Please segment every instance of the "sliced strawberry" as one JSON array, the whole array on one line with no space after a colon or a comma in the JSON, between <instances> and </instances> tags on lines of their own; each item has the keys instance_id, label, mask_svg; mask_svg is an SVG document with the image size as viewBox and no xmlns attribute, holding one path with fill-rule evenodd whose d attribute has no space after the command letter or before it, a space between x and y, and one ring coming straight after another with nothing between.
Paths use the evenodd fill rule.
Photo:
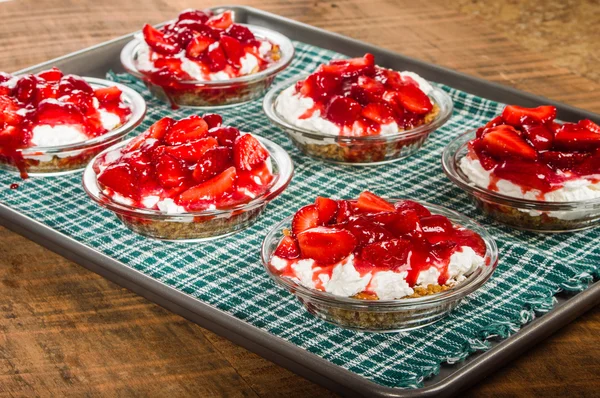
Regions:
<instances>
[{"instance_id":1,"label":"sliced strawberry","mask_svg":"<svg viewBox=\"0 0 600 398\"><path fill-rule=\"evenodd\" d=\"M590 153L580 152L571 152L549 151L545 151L540 154L541 160L552 167L562 170L574 170L578 166L586 161L591 155Z\"/></svg>"},{"instance_id":2,"label":"sliced strawberry","mask_svg":"<svg viewBox=\"0 0 600 398\"><path fill-rule=\"evenodd\" d=\"M59 125L60 124L74 124L83 125L83 115L76 105L69 103L59 102L53 99L49 99L41 101L34 115L34 120L39 124Z\"/></svg>"},{"instance_id":3,"label":"sliced strawberry","mask_svg":"<svg viewBox=\"0 0 600 398\"><path fill-rule=\"evenodd\" d=\"M407 264L411 244L409 240L401 239L389 239L391 240L376 242L368 245L363 248L360 254L360 258L371 263L376 266L383 267L394 270Z\"/></svg>"},{"instance_id":4,"label":"sliced strawberry","mask_svg":"<svg viewBox=\"0 0 600 398\"><path fill-rule=\"evenodd\" d=\"M554 140L554 147L559 150L576 151L588 151L600 147L600 134L581 127L577 125L571 125L565 124L556 132Z\"/></svg>"},{"instance_id":5,"label":"sliced strawberry","mask_svg":"<svg viewBox=\"0 0 600 398\"><path fill-rule=\"evenodd\" d=\"M212 137L205 137L194 141L190 141L183 144L165 147L165 151L174 157L189 162L197 162L201 160L203 155L210 149L219 146L218 141Z\"/></svg>"},{"instance_id":6,"label":"sliced strawberry","mask_svg":"<svg viewBox=\"0 0 600 398\"><path fill-rule=\"evenodd\" d=\"M54 67L50 69L45 71L40 72L36 75L40 78L43 79L48 82L57 82L63 77L63 73L58 68Z\"/></svg>"},{"instance_id":7,"label":"sliced strawberry","mask_svg":"<svg viewBox=\"0 0 600 398\"><path fill-rule=\"evenodd\" d=\"M183 192L179 197L179 203L191 209L202 208L205 203L214 201L233 191L237 176L235 167L230 167L215 177L191 188Z\"/></svg>"},{"instance_id":8,"label":"sliced strawberry","mask_svg":"<svg viewBox=\"0 0 600 398\"><path fill-rule=\"evenodd\" d=\"M42 101L49 98L56 99L59 97L58 89L57 85L52 83L46 84L38 84L37 87L34 98L34 104L38 104ZM83 94L85 93L80 93Z\"/></svg>"},{"instance_id":9,"label":"sliced strawberry","mask_svg":"<svg viewBox=\"0 0 600 398\"><path fill-rule=\"evenodd\" d=\"M422 229L424 237L431 243L435 243L451 239L454 234L454 229L452 223L445 217L441 215L433 215L426 217L422 217L420 220L420 225Z\"/></svg>"},{"instance_id":10,"label":"sliced strawberry","mask_svg":"<svg viewBox=\"0 0 600 398\"><path fill-rule=\"evenodd\" d=\"M102 186L107 187L124 196L136 199L138 195L136 187L136 176L129 164L123 163L118 163L116 164L110 165L99 174L97 180Z\"/></svg>"},{"instance_id":11,"label":"sliced strawberry","mask_svg":"<svg viewBox=\"0 0 600 398\"><path fill-rule=\"evenodd\" d=\"M36 78L32 75L27 75L22 77L18 80L14 89L14 96L21 102L27 104L32 102L35 97L35 95L37 88L37 82Z\"/></svg>"},{"instance_id":12,"label":"sliced strawberry","mask_svg":"<svg viewBox=\"0 0 600 398\"><path fill-rule=\"evenodd\" d=\"M295 259L300 256L300 252L297 241L293 237L289 236L285 236L279 244L275 251L274 251L273 255L280 258L289 259Z\"/></svg>"},{"instance_id":13,"label":"sliced strawberry","mask_svg":"<svg viewBox=\"0 0 600 398\"><path fill-rule=\"evenodd\" d=\"M386 124L390 123L394 121L394 115L392 109L387 105L383 103L371 103L362 108L362 116L377 123L382 124Z\"/></svg>"},{"instance_id":14,"label":"sliced strawberry","mask_svg":"<svg viewBox=\"0 0 600 398\"><path fill-rule=\"evenodd\" d=\"M78 90L88 94L93 95L94 91L90 84L85 81L82 77L74 75L65 75L61 80L59 84L59 91L61 91L61 85L63 85L67 92L61 92L61 94L67 94L75 90Z\"/></svg>"},{"instance_id":15,"label":"sliced strawberry","mask_svg":"<svg viewBox=\"0 0 600 398\"><path fill-rule=\"evenodd\" d=\"M338 224L346 222L352 215L353 213L351 202L350 202L346 200L339 200L338 203L338 212L335 221Z\"/></svg>"},{"instance_id":16,"label":"sliced strawberry","mask_svg":"<svg viewBox=\"0 0 600 398\"><path fill-rule=\"evenodd\" d=\"M321 65L319 68L320 71L337 75L344 77L348 77L357 76L363 74L372 74L374 71L374 56L371 54L366 54L365 57L340 60L334 60L327 64Z\"/></svg>"},{"instance_id":17,"label":"sliced strawberry","mask_svg":"<svg viewBox=\"0 0 600 398\"><path fill-rule=\"evenodd\" d=\"M404 236L408 235L415 236L420 236L422 232L420 224L420 219L419 215L416 210L410 209L406 209L404 210L400 210L394 213L396 216L394 220L390 223L385 226L397 236Z\"/></svg>"},{"instance_id":18,"label":"sliced strawberry","mask_svg":"<svg viewBox=\"0 0 600 398\"><path fill-rule=\"evenodd\" d=\"M340 77L335 75L322 72L317 72L310 75L303 81L299 81L296 85L296 90L300 92L302 95L307 96L315 100L319 100L339 93L342 86L342 82Z\"/></svg>"},{"instance_id":19,"label":"sliced strawberry","mask_svg":"<svg viewBox=\"0 0 600 398\"><path fill-rule=\"evenodd\" d=\"M298 210L294 216L292 222L292 231L296 236L302 232L315 227L319 226L319 214L317 206L313 204L305 206Z\"/></svg>"},{"instance_id":20,"label":"sliced strawberry","mask_svg":"<svg viewBox=\"0 0 600 398\"><path fill-rule=\"evenodd\" d=\"M82 113L89 116L98 114L94 106L94 96L79 90L74 90L67 96L63 96L62 99L66 99L66 101L77 106ZM38 92L39 95L39 89Z\"/></svg>"},{"instance_id":21,"label":"sliced strawberry","mask_svg":"<svg viewBox=\"0 0 600 398\"><path fill-rule=\"evenodd\" d=\"M345 229L351 232L357 240L357 246L361 247L380 241L385 241L394 238L393 234L381 225L375 223L368 219L362 218L357 218L359 219L349 221L346 226Z\"/></svg>"},{"instance_id":22,"label":"sliced strawberry","mask_svg":"<svg viewBox=\"0 0 600 398\"><path fill-rule=\"evenodd\" d=\"M217 72L223 70L227 65L227 58L225 54L221 45L216 45L209 46L207 55L209 60L209 67L212 72Z\"/></svg>"},{"instance_id":23,"label":"sliced strawberry","mask_svg":"<svg viewBox=\"0 0 600 398\"><path fill-rule=\"evenodd\" d=\"M101 103L105 103L116 102L120 101L122 92L117 86L111 86L113 87L99 88L94 90L94 94L98 99Z\"/></svg>"},{"instance_id":24,"label":"sliced strawberry","mask_svg":"<svg viewBox=\"0 0 600 398\"><path fill-rule=\"evenodd\" d=\"M332 199L323 197L317 197L315 204L318 210L319 218L319 222L322 226L328 223L337 215L338 209L338 202Z\"/></svg>"},{"instance_id":25,"label":"sliced strawberry","mask_svg":"<svg viewBox=\"0 0 600 398\"><path fill-rule=\"evenodd\" d=\"M208 132L208 124L199 116L193 115L176 122L171 126L168 133L165 138L166 142L171 145L179 144L205 137Z\"/></svg>"},{"instance_id":26,"label":"sliced strawberry","mask_svg":"<svg viewBox=\"0 0 600 398\"><path fill-rule=\"evenodd\" d=\"M383 212L391 212L395 210L395 207L384 199L368 191L363 191L359 196L356 205L357 208L364 212L372 213Z\"/></svg>"},{"instance_id":27,"label":"sliced strawberry","mask_svg":"<svg viewBox=\"0 0 600 398\"><path fill-rule=\"evenodd\" d=\"M546 150L552 148L554 137L553 131L544 125L540 124L528 125L527 124L520 127L522 129L526 138L537 151L541 151Z\"/></svg>"},{"instance_id":28,"label":"sliced strawberry","mask_svg":"<svg viewBox=\"0 0 600 398\"><path fill-rule=\"evenodd\" d=\"M472 248L477 254L484 257L487 250L485 242L481 236L475 232L469 229L459 228L454 231L454 236L452 240L460 247L464 246L468 246Z\"/></svg>"},{"instance_id":29,"label":"sliced strawberry","mask_svg":"<svg viewBox=\"0 0 600 398\"><path fill-rule=\"evenodd\" d=\"M139 150L124 153L121 159L123 162L128 163L131 167L136 176L136 182L137 186L153 177L154 175L152 164L152 158L151 154L145 151Z\"/></svg>"},{"instance_id":30,"label":"sliced strawberry","mask_svg":"<svg viewBox=\"0 0 600 398\"><path fill-rule=\"evenodd\" d=\"M209 136L216 138L219 142L219 145L226 146L232 148L234 144L240 135L239 130L233 127L227 126L222 126L218 127L211 128L208 132Z\"/></svg>"},{"instance_id":31,"label":"sliced strawberry","mask_svg":"<svg viewBox=\"0 0 600 398\"><path fill-rule=\"evenodd\" d=\"M196 36L193 30L188 27L179 26L176 31L165 34L165 40L170 42L174 42L178 44L182 48L186 48L189 44Z\"/></svg>"},{"instance_id":32,"label":"sliced strawberry","mask_svg":"<svg viewBox=\"0 0 600 398\"><path fill-rule=\"evenodd\" d=\"M195 167L192 175L195 181L199 183L203 182L217 175L233 165L231 148L225 147L216 147L207 150L202 156Z\"/></svg>"},{"instance_id":33,"label":"sliced strawberry","mask_svg":"<svg viewBox=\"0 0 600 398\"><path fill-rule=\"evenodd\" d=\"M245 54L243 47L240 41L235 38L228 36L221 36L220 43L226 56L232 63L236 65L240 65L240 60Z\"/></svg>"},{"instance_id":34,"label":"sliced strawberry","mask_svg":"<svg viewBox=\"0 0 600 398\"><path fill-rule=\"evenodd\" d=\"M179 14L178 19L179 21L188 20L198 21L201 23L206 23L210 17L206 12L200 10L190 9L186 9Z\"/></svg>"},{"instance_id":35,"label":"sliced strawberry","mask_svg":"<svg viewBox=\"0 0 600 398\"><path fill-rule=\"evenodd\" d=\"M401 212L407 210L411 210L415 211L420 218L430 216L431 212L427 208L420 204L411 200L403 200L395 203L395 210Z\"/></svg>"},{"instance_id":36,"label":"sliced strawberry","mask_svg":"<svg viewBox=\"0 0 600 398\"><path fill-rule=\"evenodd\" d=\"M202 55L209 47L209 46L215 42L215 40L211 38L203 36L196 36L186 45L186 55L190 58L195 59L199 59Z\"/></svg>"},{"instance_id":37,"label":"sliced strawberry","mask_svg":"<svg viewBox=\"0 0 600 398\"><path fill-rule=\"evenodd\" d=\"M190 171L182 161L171 156L165 153L159 156L155 161L155 172L157 179L162 186L166 188L173 188L181 186L190 176Z\"/></svg>"},{"instance_id":38,"label":"sliced strawberry","mask_svg":"<svg viewBox=\"0 0 600 398\"><path fill-rule=\"evenodd\" d=\"M326 117L333 122L343 125L351 124L360 116L362 109L359 103L351 98L339 96L334 96L327 105L326 112Z\"/></svg>"},{"instance_id":39,"label":"sliced strawberry","mask_svg":"<svg viewBox=\"0 0 600 398\"><path fill-rule=\"evenodd\" d=\"M175 120L169 117L163 117L152 125L147 131L146 136L148 138L153 138L159 140L163 139L172 126L175 124Z\"/></svg>"},{"instance_id":40,"label":"sliced strawberry","mask_svg":"<svg viewBox=\"0 0 600 398\"><path fill-rule=\"evenodd\" d=\"M162 54L168 55L172 55L178 53L181 49L178 43L174 41L169 41L165 38L164 33L156 29L149 24L145 24L142 30L143 35L146 42L153 50Z\"/></svg>"},{"instance_id":41,"label":"sliced strawberry","mask_svg":"<svg viewBox=\"0 0 600 398\"><path fill-rule=\"evenodd\" d=\"M487 122L485 126L478 128L476 134L477 138L481 138L484 132L485 132L489 129L495 127L499 125L504 124L504 121L501 116L496 116L496 117Z\"/></svg>"},{"instance_id":42,"label":"sliced strawberry","mask_svg":"<svg viewBox=\"0 0 600 398\"><path fill-rule=\"evenodd\" d=\"M366 76L359 76L356 84L374 96L374 98L379 98L385 91L385 87L382 83L378 81L373 78Z\"/></svg>"},{"instance_id":43,"label":"sliced strawberry","mask_svg":"<svg viewBox=\"0 0 600 398\"><path fill-rule=\"evenodd\" d=\"M221 116L218 114L212 113L208 113L210 114L205 114L201 117L204 119L207 124L209 129L210 129L221 126L223 120Z\"/></svg>"},{"instance_id":44,"label":"sliced strawberry","mask_svg":"<svg viewBox=\"0 0 600 398\"><path fill-rule=\"evenodd\" d=\"M583 119L585 120L581 120L576 124L581 127L592 132L600 134L600 126L592 121L588 119Z\"/></svg>"},{"instance_id":45,"label":"sliced strawberry","mask_svg":"<svg viewBox=\"0 0 600 398\"><path fill-rule=\"evenodd\" d=\"M367 105L373 102L378 102L381 98L385 90L385 86L376 80L370 77L366 76L359 76L357 81L350 86L350 96L360 103L362 105Z\"/></svg>"},{"instance_id":46,"label":"sliced strawberry","mask_svg":"<svg viewBox=\"0 0 600 398\"><path fill-rule=\"evenodd\" d=\"M527 108L514 105L507 105L502 112L502 117L505 122L513 126L520 126L524 124L540 123L543 124L556 118L556 108L553 106L540 106L536 108Z\"/></svg>"},{"instance_id":47,"label":"sliced strawberry","mask_svg":"<svg viewBox=\"0 0 600 398\"><path fill-rule=\"evenodd\" d=\"M341 229L326 227L317 227L303 231L297 236L298 240L298 244L303 258L310 258L321 264L332 264L338 262L351 254L356 246L356 238L348 231Z\"/></svg>"},{"instance_id":48,"label":"sliced strawberry","mask_svg":"<svg viewBox=\"0 0 600 398\"><path fill-rule=\"evenodd\" d=\"M269 153L259 141L250 134L246 134L237 138L233 147L233 149L235 166L241 170L248 171L253 169L253 167L264 162L269 157Z\"/></svg>"},{"instance_id":49,"label":"sliced strawberry","mask_svg":"<svg viewBox=\"0 0 600 398\"><path fill-rule=\"evenodd\" d=\"M20 124L23 120L23 117L17 113L20 107L11 97L7 96L0 96L0 126L4 123L15 126Z\"/></svg>"},{"instance_id":50,"label":"sliced strawberry","mask_svg":"<svg viewBox=\"0 0 600 398\"><path fill-rule=\"evenodd\" d=\"M232 12L228 10L219 15L211 16L207 22L207 24L211 27L224 30L230 27L233 23Z\"/></svg>"},{"instance_id":51,"label":"sliced strawberry","mask_svg":"<svg viewBox=\"0 0 600 398\"><path fill-rule=\"evenodd\" d=\"M414 113L419 115L429 113L433 108L433 104L427 95L418 87L414 85L405 85L397 88L398 98L403 107Z\"/></svg>"},{"instance_id":52,"label":"sliced strawberry","mask_svg":"<svg viewBox=\"0 0 600 398\"><path fill-rule=\"evenodd\" d=\"M491 155L500 159L513 158L519 158L532 160L536 159L537 155L536 150L526 142L512 126L501 125L494 128L485 133L481 139L486 151Z\"/></svg>"},{"instance_id":53,"label":"sliced strawberry","mask_svg":"<svg viewBox=\"0 0 600 398\"><path fill-rule=\"evenodd\" d=\"M240 42L245 44L253 42L255 38L254 34L246 27L238 24L232 24L227 29L225 33L226 35L236 39Z\"/></svg>"}]
</instances>

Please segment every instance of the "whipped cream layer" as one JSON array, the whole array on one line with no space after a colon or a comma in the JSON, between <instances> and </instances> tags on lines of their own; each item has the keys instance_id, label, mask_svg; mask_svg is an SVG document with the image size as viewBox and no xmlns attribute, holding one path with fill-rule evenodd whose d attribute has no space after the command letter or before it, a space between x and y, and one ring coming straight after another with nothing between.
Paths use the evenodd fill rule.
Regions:
<instances>
[{"instance_id":1,"label":"whipped cream layer","mask_svg":"<svg viewBox=\"0 0 600 398\"><path fill-rule=\"evenodd\" d=\"M321 290L338 296L351 297L363 292L368 293L375 293L380 300L387 300L398 299L414 294L414 289L405 281L408 274L406 270L410 268L410 252L406 266L396 270L385 270L377 269L361 274L355 267L355 258L352 254L334 266L332 271L327 271L316 265L313 259L288 260L274 256L271 260L270 265L279 272L285 272L285 276L298 283L308 288ZM463 281L476 270L484 264L484 258L480 256L469 246L462 246L451 255L448 266L448 280L446 285L452 286ZM429 268L420 272L417 281L417 286L437 285L440 274L439 267L433 264Z\"/></svg>"},{"instance_id":2,"label":"whipped cream layer","mask_svg":"<svg viewBox=\"0 0 600 398\"><path fill-rule=\"evenodd\" d=\"M72 125L68 124L60 125L49 125L44 124L38 125L32 128L31 148L40 147L51 147L69 145L86 141L91 138L84 132L82 125ZM108 132L115 129L121 125L120 117L116 114L102 109L98 109L98 102L94 99L94 104L100 115L100 120L103 127ZM24 154L24 158L36 160L43 162L51 161L54 156L61 158L69 157L77 154L72 152L65 153L36 155Z\"/></svg>"},{"instance_id":3,"label":"whipped cream layer","mask_svg":"<svg viewBox=\"0 0 600 398\"><path fill-rule=\"evenodd\" d=\"M277 98L275 106L276 110L283 119L298 127L309 130L317 131L324 134L335 136L340 135L352 135L352 131L359 131L361 128L357 121L351 126L344 126L342 131L337 124L328 120L322 116L320 110L316 110L308 117L302 118L301 116L305 114L314 107L315 103L313 99L303 95L296 91L294 84L281 92ZM430 83L415 73L414 72L399 72L403 79L414 81L425 94L429 94L433 89ZM400 130L395 121L390 123L380 125L380 135L386 135L396 133ZM305 137L301 140L311 140Z\"/></svg>"},{"instance_id":4,"label":"whipped cream layer","mask_svg":"<svg viewBox=\"0 0 600 398\"><path fill-rule=\"evenodd\" d=\"M521 199L555 202L583 201L600 198L600 182L595 182L590 179L584 178L576 178L565 182L560 188L544 193L538 190L534 189L527 190L512 182L504 179L495 179L495 184L497 188L497 192L504 195ZM493 170L487 170L483 167L478 159L474 159L468 156L464 156L459 162L459 167L469 180L478 186L488 189L492 180ZM567 220L572 219L577 219L581 217L581 212L574 211L570 212L555 211L548 213L554 217ZM532 216L537 216L543 213L539 211L533 210L518 209ZM600 174L588 177L599 181Z\"/></svg>"},{"instance_id":5,"label":"whipped cream layer","mask_svg":"<svg viewBox=\"0 0 600 398\"><path fill-rule=\"evenodd\" d=\"M206 75L202 70L201 63L186 56L185 52L180 52L172 57L181 60L181 69L189 75L192 80L203 81L222 81L231 79L256 73L259 71L259 59L254 55L250 53L246 53L240 60L240 67L237 71L233 70L228 71L224 70ZM137 52L136 65L139 71L146 73L152 73L158 70L153 62L161 56L153 52L144 40L143 36L137 34L136 38L140 41ZM258 49L260 57L267 60L273 47L271 43L263 39ZM218 47L221 43L215 42L210 46Z\"/></svg>"}]
</instances>

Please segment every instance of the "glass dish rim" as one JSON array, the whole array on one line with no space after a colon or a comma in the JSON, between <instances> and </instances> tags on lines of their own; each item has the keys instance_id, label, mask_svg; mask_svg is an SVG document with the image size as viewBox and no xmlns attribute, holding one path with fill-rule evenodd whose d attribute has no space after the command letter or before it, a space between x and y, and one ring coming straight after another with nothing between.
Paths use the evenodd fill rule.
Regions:
<instances>
[{"instance_id":1,"label":"glass dish rim","mask_svg":"<svg viewBox=\"0 0 600 398\"><path fill-rule=\"evenodd\" d=\"M257 36L266 38L275 42L279 45L283 54L280 60L277 61L263 70L256 73L225 80L214 81L206 80L174 80L177 84L181 84L203 86L210 88L229 87L233 84L248 83L260 81L264 80L280 72L289 66L295 55L295 49L291 40L279 32L260 26L237 23L237 24L248 27L253 33L258 33ZM122 65L128 73L141 80L147 81L147 77L143 73L138 70L133 61L135 55L141 42L135 35L141 34L141 31L134 33L134 38L126 44L121 51L120 56L120 60ZM157 26L161 27L176 20L171 20ZM283 52L283 47L287 47L287 51ZM152 83L151 84L162 87L164 87L160 85Z\"/></svg>"},{"instance_id":2,"label":"glass dish rim","mask_svg":"<svg viewBox=\"0 0 600 398\"><path fill-rule=\"evenodd\" d=\"M280 93L300 80L306 78L311 73L302 73L293 77L280 82L272 86L263 99L263 110L272 123L285 130L291 130L306 137L318 140L327 139L332 139L339 143L350 144L354 144L364 142L393 141L418 137L436 130L443 126L451 118L454 107L451 97L444 91L438 87L433 86L433 89L429 96L434 98L434 102L439 106L440 111L436 118L430 122L408 130L399 131L391 134L351 137L327 134L315 130L311 130L296 126L285 120L275 109L275 104Z\"/></svg>"},{"instance_id":3,"label":"glass dish rim","mask_svg":"<svg viewBox=\"0 0 600 398\"><path fill-rule=\"evenodd\" d=\"M452 209L422 201L417 201L436 214L446 213L459 220L459 225L475 230L483 239L486 244L485 264L467 278L467 280L446 291L415 298L406 298L387 300L368 300L337 296L330 293L308 288L287 278L283 278L273 273L269 266L269 260L272 254L268 247L286 225L290 225L293 215L288 216L271 228L265 237L261 246L261 262L269 277L277 284L283 286L286 290L295 295L312 299L328 305L341 306L349 306L357 309L378 310L392 310L411 309L415 306L437 304L447 302L462 298L474 292L487 282L494 272L498 263L498 249L495 241L486 228L474 220ZM407 198L385 198L391 203Z\"/></svg>"},{"instance_id":4,"label":"glass dish rim","mask_svg":"<svg viewBox=\"0 0 600 398\"><path fill-rule=\"evenodd\" d=\"M125 146L136 136L118 143L104 150L95 156L88 164L83 172L82 179L82 184L85 191L91 199L103 207L116 213L129 216L135 216L162 221L192 217L213 217L217 218L237 212L246 212L262 206L280 195L290 183L294 173L294 166L290 156L282 147L270 140L253 134L267 149L270 153L271 161L276 163L279 173L267 192L247 202L223 209L205 210L189 212L168 214L159 210L141 208L119 203L103 193L97 182L97 176L92 167L98 158L106 153Z\"/></svg>"},{"instance_id":5,"label":"glass dish rim","mask_svg":"<svg viewBox=\"0 0 600 398\"><path fill-rule=\"evenodd\" d=\"M70 144L53 146L35 146L17 149L24 156L36 156L48 154L48 155L79 150L89 149L115 139L126 134L141 124L146 113L147 109L146 102L140 94L131 88L123 84L104 79L91 77L82 77L85 81L91 85L98 87L110 87L115 86L119 88L125 97L125 101L129 102L131 113L130 118L122 125L117 128L97 137L80 142Z\"/></svg>"},{"instance_id":6,"label":"glass dish rim","mask_svg":"<svg viewBox=\"0 0 600 398\"><path fill-rule=\"evenodd\" d=\"M517 208L521 208L530 210L553 211L563 211L589 209L596 209L600 208L600 198L577 201L566 201L562 202L525 199L513 197L492 191L486 188L478 186L469 181L468 177L461 172L458 166L459 156L470 140L474 138L476 133L477 129L471 129L459 135L450 142L443 150L441 159L443 171L451 181L465 192L469 194L497 204L501 204Z\"/></svg>"}]
</instances>

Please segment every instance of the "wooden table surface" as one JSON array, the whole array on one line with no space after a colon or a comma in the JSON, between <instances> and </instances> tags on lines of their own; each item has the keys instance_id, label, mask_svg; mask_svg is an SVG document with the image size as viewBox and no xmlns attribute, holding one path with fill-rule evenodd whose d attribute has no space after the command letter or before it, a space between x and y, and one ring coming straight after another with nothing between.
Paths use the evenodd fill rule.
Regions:
<instances>
[{"instance_id":1,"label":"wooden table surface","mask_svg":"<svg viewBox=\"0 0 600 398\"><path fill-rule=\"evenodd\" d=\"M0 394L11 396L105 395L110 396L329 396L330 392L192 323L161 308L6 229L0 228L0 363ZM599 6L597 1L570 1L516 0L505 2L474 0L447 1L334 0L320 1L282 0L239 1L250 5L412 56L600 113ZM215 1L153 0L131 2L114 0L0 1L0 70L12 71L137 30L146 22L155 23L174 17L181 8L217 5ZM600 385L600 308L596 308L505 368L467 391L468 396L598 396Z\"/></svg>"}]
</instances>

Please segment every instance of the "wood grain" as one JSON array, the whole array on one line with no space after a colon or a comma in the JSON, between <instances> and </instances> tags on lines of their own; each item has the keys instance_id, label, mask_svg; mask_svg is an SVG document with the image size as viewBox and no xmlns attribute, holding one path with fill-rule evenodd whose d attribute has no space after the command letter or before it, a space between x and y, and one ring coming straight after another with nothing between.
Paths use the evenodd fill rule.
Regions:
<instances>
[{"instance_id":1,"label":"wood grain","mask_svg":"<svg viewBox=\"0 0 600 398\"><path fill-rule=\"evenodd\" d=\"M333 394L137 296L7 230L0 227L0 373L0 394L10 396L287 396L328 396ZM552 27L540 20L514 17L513 10L538 10L547 3L540 0L514 0L504 3L497 13L491 1L473 0L454 3L437 0L423 1L355 0L321 1L281 0L257 0L240 2L448 67L572 104L600 113L600 82L597 74L585 68L598 53L590 42L590 57L586 58L585 43L578 43L578 60L569 62L547 50L564 32L563 26L582 31L580 37L597 37L597 24L578 24L594 15L593 2L572 2L570 11L559 14L565 24ZM154 0L131 2L118 1L68 0L43 1L23 0L0 3L0 70L13 71L138 29L145 22L155 23L174 17L180 9L218 4L213 1ZM467 396L597 396L600 385L600 309L596 308L520 359L468 391ZM519 30L498 22L499 13L510 23L519 23ZM545 34L527 37L527 25ZM556 9L559 1L548 4Z\"/></svg>"}]
</instances>

